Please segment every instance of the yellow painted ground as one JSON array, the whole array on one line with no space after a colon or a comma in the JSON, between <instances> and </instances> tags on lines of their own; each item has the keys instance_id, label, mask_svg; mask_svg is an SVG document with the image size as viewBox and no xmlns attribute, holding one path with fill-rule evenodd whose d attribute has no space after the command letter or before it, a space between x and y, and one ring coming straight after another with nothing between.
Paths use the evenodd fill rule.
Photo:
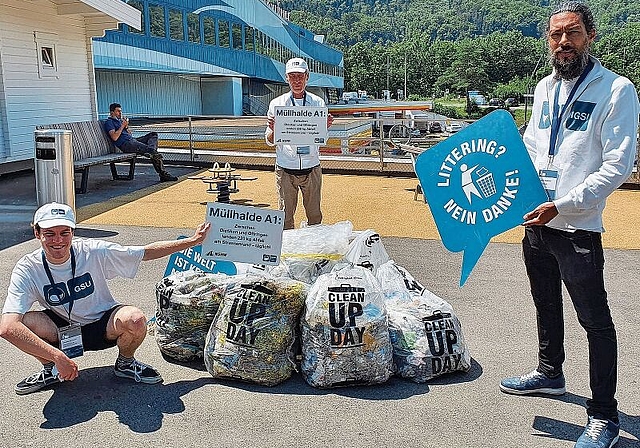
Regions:
<instances>
[{"instance_id":1,"label":"yellow painted ground","mask_svg":"<svg viewBox=\"0 0 640 448\"><path fill-rule=\"evenodd\" d=\"M325 174L323 178L323 197L322 206L325 224L348 220L352 222L355 230L374 229L383 236L439 239L438 233L428 207L422 200L421 196L414 202L414 190L418 180L410 178L371 176L356 176ZM207 186L200 180L184 179L172 185L161 184L103 203L81 208L77 214L83 223L96 224L188 228L192 228L204 220L206 201L215 201L215 196L206 192ZM609 198L605 213L605 224L606 232L603 237L605 248L640 249L640 190L618 190ZM275 179L272 171L238 171L244 177L258 177L256 181L238 181L240 192L232 195L232 200L251 199L247 204L276 208ZM519 243L523 234L523 228L516 228L494 238L495 242ZM304 219L301 197L295 219L297 224Z\"/></svg>"}]
</instances>

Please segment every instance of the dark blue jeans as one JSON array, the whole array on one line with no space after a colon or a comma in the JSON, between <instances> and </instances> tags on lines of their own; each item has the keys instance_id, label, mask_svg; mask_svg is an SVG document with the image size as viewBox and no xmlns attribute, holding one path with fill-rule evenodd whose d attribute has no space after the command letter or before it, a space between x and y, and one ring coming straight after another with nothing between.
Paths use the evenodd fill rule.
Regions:
<instances>
[{"instance_id":1,"label":"dark blue jeans","mask_svg":"<svg viewBox=\"0 0 640 448\"><path fill-rule=\"evenodd\" d=\"M539 344L539 371L551 377L560 375L565 358L563 309L561 284L564 283L575 308L579 322L586 332L588 341L590 384L592 398L587 401L587 414L595 417L617 420L617 402L615 398L617 379L617 344L616 333L607 300L603 277L604 259L600 233L584 231L566 232L544 226L526 227L523 243L524 260L536 309Z\"/></svg>"},{"instance_id":2,"label":"dark blue jeans","mask_svg":"<svg viewBox=\"0 0 640 448\"><path fill-rule=\"evenodd\" d=\"M156 132L152 132L137 138L132 138L121 145L120 148L123 152L130 153L136 153L140 155L149 154L153 154L157 153L158 141L158 135Z\"/></svg>"}]
</instances>

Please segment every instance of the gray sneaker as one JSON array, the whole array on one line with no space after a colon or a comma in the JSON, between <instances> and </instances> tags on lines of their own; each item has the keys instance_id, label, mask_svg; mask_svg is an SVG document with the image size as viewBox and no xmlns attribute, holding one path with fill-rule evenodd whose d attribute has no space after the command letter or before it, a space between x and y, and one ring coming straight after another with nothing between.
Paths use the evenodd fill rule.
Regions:
<instances>
[{"instance_id":1,"label":"gray sneaker","mask_svg":"<svg viewBox=\"0 0 640 448\"><path fill-rule=\"evenodd\" d=\"M24 379L15 386L14 391L19 395L24 395L32 393L54 384L61 382L58 377L57 372L54 373L50 367L43 366L41 370Z\"/></svg>"},{"instance_id":2,"label":"gray sneaker","mask_svg":"<svg viewBox=\"0 0 640 448\"><path fill-rule=\"evenodd\" d=\"M531 371L533 372L517 377L512 377L502 380L500 386L501 391L506 393L519 395L538 394L561 395L566 392L565 385L565 379L563 374L556 378L550 378L536 370Z\"/></svg>"},{"instance_id":3,"label":"gray sneaker","mask_svg":"<svg viewBox=\"0 0 640 448\"><path fill-rule=\"evenodd\" d=\"M155 384L163 381L162 377L156 369L133 358L133 361L127 364L124 364L116 362L114 369L115 376L132 379L137 382L141 382L147 384Z\"/></svg>"}]
</instances>

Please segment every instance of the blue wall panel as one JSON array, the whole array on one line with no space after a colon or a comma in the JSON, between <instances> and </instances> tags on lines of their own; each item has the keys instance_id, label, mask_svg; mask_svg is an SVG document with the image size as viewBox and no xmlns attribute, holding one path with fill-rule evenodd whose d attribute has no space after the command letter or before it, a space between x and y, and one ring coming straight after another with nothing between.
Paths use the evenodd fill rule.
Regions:
<instances>
[{"instance_id":1,"label":"blue wall panel","mask_svg":"<svg viewBox=\"0 0 640 448\"><path fill-rule=\"evenodd\" d=\"M96 82L98 86L98 111L101 119L109 115L109 103L117 102L122 105L124 115L137 116L153 116L161 111L161 115L202 115L202 108L199 78L192 76L159 74L138 72L124 72L96 70Z\"/></svg>"}]
</instances>

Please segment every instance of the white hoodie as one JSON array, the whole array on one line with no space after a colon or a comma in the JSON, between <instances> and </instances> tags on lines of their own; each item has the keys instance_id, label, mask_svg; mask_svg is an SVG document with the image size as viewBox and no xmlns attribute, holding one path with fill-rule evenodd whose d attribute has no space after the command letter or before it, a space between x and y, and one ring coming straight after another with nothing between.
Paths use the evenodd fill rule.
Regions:
<instances>
[{"instance_id":1,"label":"white hoodie","mask_svg":"<svg viewBox=\"0 0 640 448\"><path fill-rule=\"evenodd\" d=\"M560 171L554 202L559 214L546 226L567 231L581 230L604 232L602 216L606 198L628 178L632 171L636 153L639 107L638 98L634 85L626 78L618 75L603 67L597 59L590 57L595 66L580 85L560 118L561 125L559 130L553 164ZM531 158L537 169L546 169L548 164L554 93L558 82L551 74L539 82L535 90L532 116L523 138ZM561 110L571 88L575 84L575 79L563 86L564 93L559 100Z\"/></svg>"}]
</instances>

